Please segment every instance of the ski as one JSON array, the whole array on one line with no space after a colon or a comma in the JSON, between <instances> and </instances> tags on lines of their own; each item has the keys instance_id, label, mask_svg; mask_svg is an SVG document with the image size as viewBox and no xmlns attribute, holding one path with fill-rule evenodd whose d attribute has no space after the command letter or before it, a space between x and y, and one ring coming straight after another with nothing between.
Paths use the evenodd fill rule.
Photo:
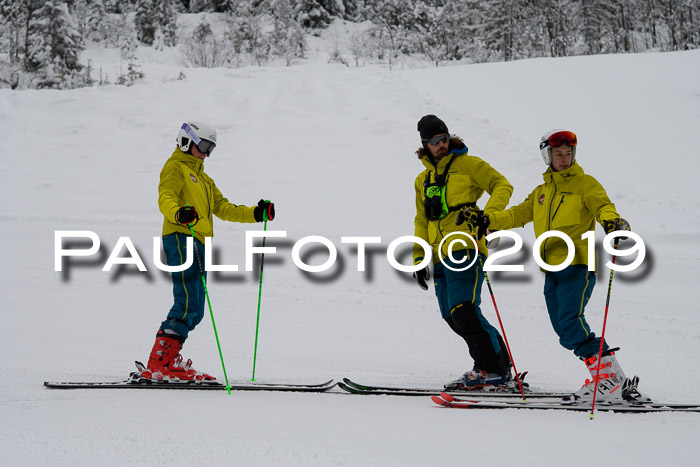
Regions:
<instances>
[{"instance_id":1,"label":"ski","mask_svg":"<svg viewBox=\"0 0 700 467\"><path fill-rule=\"evenodd\" d=\"M696 408L700 407L700 404L688 403L658 403L651 401L646 402L627 402L627 405L632 406L655 407L684 408ZM449 402L470 402L470 400L464 399L445 393L441 393L442 398ZM589 403L587 402L583 404L579 403L577 404L570 402L562 402L558 405L585 405ZM556 404L556 402L545 402L549 404ZM607 405L605 403L601 403L602 407ZM507 401L508 403L512 403L512 401Z\"/></svg>"},{"instance_id":2,"label":"ski","mask_svg":"<svg viewBox=\"0 0 700 467\"><path fill-rule=\"evenodd\" d=\"M115 382L44 382L44 386L51 389L143 389L194 390L227 390L227 385L217 382L173 381L166 381L144 380L140 381L127 380ZM276 391L299 392L326 392L335 386L333 379L321 384L296 384L274 383L233 383L229 385L232 391Z\"/></svg>"},{"instance_id":3,"label":"ski","mask_svg":"<svg viewBox=\"0 0 700 467\"><path fill-rule=\"evenodd\" d=\"M343 390L352 394L371 395L406 396L427 396L438 395L446 390L443 388L423 388L380 386L370 386L357 383L347 378L343 378L343 382L338 382L338 387ZM514 398L521 399L520 390L516 387L501 390L483 391L478 390L470 391L448 391L445 393L457 396L463 396L467 395L481 398L483 397ZM525 397L544 399L559 399L571 393L547 392L529 391L527 388L527 383L523 383L525 391ZM527 372L519 374L521 382L527 373Z\"/></svg>"},{"instance_id":4,"label":"ski","mask_svg":"<svg viewBox=\"0 0 700 467\"><path fill-rule=\"evenodd\" d=\"M228 386L218 381L153 380L141 377L141 371L146 368L141 362L135 362L137 367L140 371L131 373L127 380L114 382L44 382L44 387L52 389L153 389L182 390L225 390L229 389L233 391L275 391L298 392L325 392L335 387L336 383L332 379L321 384L271 383L232 383Z\"/></svg>"},{"instance_id":5,"label":"ski","mask_svg":"<svg viewBox=\"0 0 700 467\"><path fill-rule=\"evenodd\" d=\"M167 381L145 380L138 381L130 380L111 382L44 382L44 387L52 389L154 389L177 390L226 390L228 386L219 382L184 381ZM233 383L229 385L232 391L274 391L297 392L325 392L336 386L332 379L322 384L295 384L273 383Z\"/></svg>"},{"instance_id":6,"label":"ski","mask_svg":"<svg viewBox=\"0 0 700 467\"><path fill-rule=\"evenodd\" d=\"M347 378L343 378L343 382L338 382L338 387L347 392L352 394L365 395L385 395L408 396L422 396L437 395L446 391L444 388L419 388L407 387L373 386L365 385L357 383ZM482 398L522 398L518 388L516 387L502 390L482 391L484 390L462 391L448 391L445 393L457 396L463 396L467 395ZM529 398L561 398L571 393L543 392L536 392L525 389L525 395ZM527 373L522 373L520 377L522 381Z\"/></svg>"},{"instance_id":7,"label":"ski","mask_svg":"<svg viewBox=\"0 0 700 467\"><path fill-rule=\"evenodd\" d=\"M592 407L588 404L584 405L565 404L553 402L527 402L472 400L462 399L455 397L450 394L442 392L440 396L434 395L431 398L433 402L440 406L449 408L470 409L523 409L546 410L561 410L590 412ZM601 404L596 406L596 411L607 411L623 413L677 412L700 412L700 404L677 404L648 403L644 404L616 405L607 405Z\"/></svg>"}]
</instances>

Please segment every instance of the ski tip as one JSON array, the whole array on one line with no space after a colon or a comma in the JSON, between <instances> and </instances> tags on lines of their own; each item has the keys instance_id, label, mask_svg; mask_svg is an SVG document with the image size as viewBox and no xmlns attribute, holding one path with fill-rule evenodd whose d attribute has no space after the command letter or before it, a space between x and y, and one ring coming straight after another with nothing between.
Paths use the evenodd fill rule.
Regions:
<instances>
[{"instance_id":1,"label":"ski tip","mask_svg":"<svg viewBox=\"0 0 700 467\"><path fill-rule=\"evenodd\" d=\"M434 396L431 396L431 400L435 403L441 406L446 407L450 405L450 402L445 400L441 397L436 395L432 395Z\"/></svg>"},{"instance_id":2,"label":"ski tip","mask_svg":"<svg viewBox=\"0 0 700 467\"><path fill-rule=\"evenodd\" d=\"M370 386L367 386L357 383L346 377L345 377L341 380L348 386L361 390L368 391L372 390L377 388L375 388Z\"/></svg>"},{"instance_id":3,"label":"ski tip","mask_svg":"<svg viewBox=\"0 0 700 467\"><path fill-rule=\"evenodd\" d=\"M337 382L336 385L341 389L349 393L354 394L368 394L368 393L348 385L342 382Z\"/></svg>"},{"instance_id":4,"label":"ski tip","mask_svg":"<svg viewBox=\"0 0 700 467\"><path fill-rule=\"evenodd\" d=\"M453 402L457 399L445 391L440 394L440 397L444 400L448 402Z\"/></svg>"}]
</instances>

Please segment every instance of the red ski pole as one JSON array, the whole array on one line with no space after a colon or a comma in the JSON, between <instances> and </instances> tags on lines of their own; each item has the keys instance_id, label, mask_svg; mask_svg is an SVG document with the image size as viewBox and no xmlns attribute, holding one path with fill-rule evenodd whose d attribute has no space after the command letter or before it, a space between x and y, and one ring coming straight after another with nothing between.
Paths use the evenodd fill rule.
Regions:
<instances>
[{"instance_id":1,"label":"red ski pole","mask_svg":"<svg viewBox=\"0 0 700 467\"><path fill-rule=\"evenodd\" d=\"M468 233L472 238L476 246L476 254L479 259L482 271L488 287L499 323L508 354L513 368L520 392L524 401L526 401L521 381L512 354L504 327L497 305L491 284L488 275L485 270L483 261L478 250L479 227L476 222L476 216L483 215L482 211L465 211L463 207L458 213L454 224L459 225L465 222L470 226L471 231Z\"/></svg>"},{"instance_id":2,"label":"red ski pole","mask_svg":"<svg viewBox=\"0 0 700 467\"><path fill-rule=\"evenodd\" d=\"M512 354L501 318L495 299L495 297L487 274L484 268L483 261L477 250L477 255L479 258L481 266L492 300L499 323L509 357L515 373L516 380L518 383L519 388L524 401L526 401L522 385Z\"/></svg>"},{"instance_id":3,"label":"red ski pole","mask_svg":"<svg viewBox=\"0 0 700 467\"><path fill-rule=\"evenodd\" d=\"M606 302L603 325L602 329L600 345L597 363L596 374L593 384L595 385L590 416L590 420L594 418L594 413L600 370L600 361L602 357L603 349L605 340L605 336L608 313L613 279L614 270L611 268L610 272ZM617 249L619 244L619 238L615 238L614 243L614 249ZM612 264L615 265L616 256L612 255Z\"/></svg>"}]
</instances>

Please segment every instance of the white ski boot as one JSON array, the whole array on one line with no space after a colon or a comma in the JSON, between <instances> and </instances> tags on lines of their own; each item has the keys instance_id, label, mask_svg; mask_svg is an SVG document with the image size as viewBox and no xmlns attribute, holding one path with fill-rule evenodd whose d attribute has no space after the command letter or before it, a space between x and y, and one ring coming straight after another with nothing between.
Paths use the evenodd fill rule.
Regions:
<instances>
[{"instance_id":1,"label":"white ski boot","mask_svg":"<svg viewBox=\"0 0 700 467\"><path fill-rule=\"evenodd\" d=\"M609 405L623 404L627 402L623 394L623 387L627 378L617 360L615 354L617 348L606 351L600 359L600 365L598 362L598 355L594 355L588 358L583 359L586 364L591 375L592 379L586 379L584 384L580 389L569 396L564 396L562 403L579 404L592 402L594 392L597 390L596 401L598 403ZM636 384L634 384L634 389L636 392ZM625 388L629 391L630 387Z\"/></svg>"}]
</instances>

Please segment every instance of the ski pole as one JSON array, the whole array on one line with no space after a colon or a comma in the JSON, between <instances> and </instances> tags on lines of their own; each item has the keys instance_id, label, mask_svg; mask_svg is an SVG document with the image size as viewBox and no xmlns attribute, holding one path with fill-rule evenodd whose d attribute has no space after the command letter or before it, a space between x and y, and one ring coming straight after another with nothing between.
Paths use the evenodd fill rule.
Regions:
<instances>
[{"instance_id":1,"label":"ski pole","mask_svg":"<svg viewBox=\"0 0 700 467\"><path fill-rule=\"evenodd\" d=\"M469 234L473 239L476 245L476 254L479 259L482 271L490 293L494 307L499 323L508 354L513 368L520 392L524 402L526 399L520 378L515 364L501 317L497 305L491 284L482 259L479 253L478 245L479 229L475 222L475 218L470 214L466 214L463 207L458 213L455 221L456 225L460 225L466 221L467 225L471 228Z\"/></svg>"},{"instance_id":2,"label":"ski pole","mask_svg":"<svg viewBox=\"0 0 700 467\"><path fill-rule=\"evenodd\" d=\"M259 286L258 305L257 310L256 329L255 333L254 354L252 376L251 381L255 381L255 375L257 356L257 351L259 330L260 316L261 298L263 278L264 252L261 255ZM268 216L267 210L263 210L264 232L266 231ZM266 237L263 236L262 248L264 249Z\"/></svg>"},{"instance_id":3,"label":"ski pole","mask_svg":"<svg viewBox=\"0 0 700 467\"><path fill-rule=\"evenodd\" d=\"M228 394L231 395L231 387L228 380L219 339L216 327L212 308L207 288L204 272L199 254L196 245L196 240L193 227L196 222L188 224L193 238L193 246L199 267L209 310L215 336L220 357Z\"/></svg>"},{"instance_id":4,"label":"ski pole","mask_svg":"<svg viewBox=\"0 0 700 467\"><path fill-rule=\"evenodd\" d=\"M524 401L526 401L522 385L511 351L506 334L496 302L492 287L487 273L484 268L484 264L482 259L477 249L476 253L479 258L481 266L492 300L499 323L501 329L508 354L515 373L516 379L518 383L519 388Z\"/></svg>"},{"instance_id":5,"label":"ski pole","mask_svg":"<svg viewBox=\"0 0 700 467\"><path fill-rule=\"evenodd\" d=\"M597 363L596 374L594 381L595 388L592 401L592 406L590 416L591 421L594 417L594 412L600 371L600 361L602 356L605 338L606 327L613 279L614 270L612 267L610 271L606 301L603 325ZM614 249L617 250L619 243L619 237L614 239ZM614 254L611 261L614 266L616 257Z\"/></svg>"}]
</instances>

